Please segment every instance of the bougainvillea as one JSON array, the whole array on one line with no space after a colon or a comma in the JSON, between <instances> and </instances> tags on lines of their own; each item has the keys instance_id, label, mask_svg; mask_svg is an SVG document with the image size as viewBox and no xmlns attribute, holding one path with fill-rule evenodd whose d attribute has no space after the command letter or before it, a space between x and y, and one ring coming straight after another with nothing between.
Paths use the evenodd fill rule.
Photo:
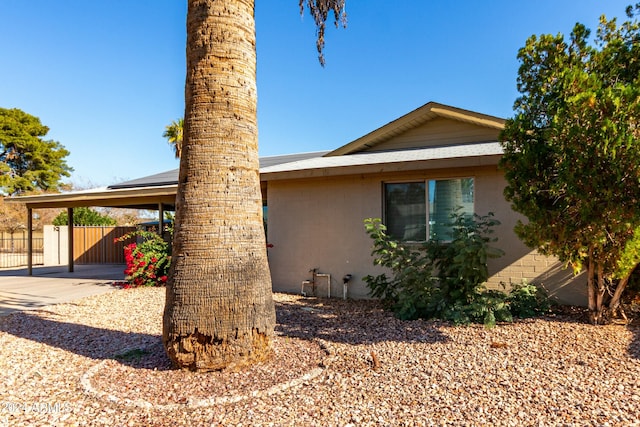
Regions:
<instances>
[{"instance_id":1,"label":"bougainvillea","mask_svg":"<svg viewBox=\"0 0 640 427\"><path fill-rule=\"evenodd\" d=\"M165 284L167 280L167 275L170 264L170 245L166 242L158 235L154 233L145 231L136 231L127 234L119 238L114 239L114 242L123 242L129 240L134 237L139 237L138 241L127 244L124 248L124 253L126 264L125 275L125 279L129 287L154 286L161 286Z\"/></svg>"}]
</instances>

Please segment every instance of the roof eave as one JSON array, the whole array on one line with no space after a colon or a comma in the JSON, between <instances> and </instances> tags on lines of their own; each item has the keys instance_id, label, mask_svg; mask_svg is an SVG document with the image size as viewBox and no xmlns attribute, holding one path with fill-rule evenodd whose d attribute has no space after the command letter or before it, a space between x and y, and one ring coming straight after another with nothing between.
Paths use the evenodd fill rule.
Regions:
<instances>
[{"instance_id":1,"label":"roof eave","mask_svg":"<svg viewBox=\"0 0 640 427\"><path fill-rule=\"evenodd\" d=\"M164 186L148 187L93 191L40 195L14 197L5 199L5 201L15 203L24 203L29 209L54 208L68 208L97 206L104 207L126 207L144 209L155 209L160 204L174 206L177 184Z\"/></svg>"},{"instance_id":2,"label":"roof eave","mask_svg":"<svg viewBox=\"0 0 640 427\"><path fill-rule=\"evenodd\" d=\"M493 155L484 155L446 158L440 159L429 159L413 161L404 161L374 164L341 166L333 167L321 167L286 171L266 172L261 174L261 181L271 181L297 179L322 178L368 174L376 174L417 171L422 170L449 169L456 169L474 167L497 166L503 154L495 154Z\"/></svg>"}]
</instances>

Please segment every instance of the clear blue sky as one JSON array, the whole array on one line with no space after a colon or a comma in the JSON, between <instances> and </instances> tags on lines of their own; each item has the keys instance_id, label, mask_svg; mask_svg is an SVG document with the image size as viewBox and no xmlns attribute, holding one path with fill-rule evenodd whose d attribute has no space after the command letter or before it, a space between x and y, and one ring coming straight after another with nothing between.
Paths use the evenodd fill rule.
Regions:
<instances>
[{"instance_id":1,"label":"clear blue sky","mask_svg":"<svg viewBox=\"0 0 640 427\"><path fill-rule=\"evenodd\" d=\"M327 31L326 68L319 67L315 47L315 30L311 16L299 17L298 0L256 0L260 152L261 156L333 149L345 144L430 101L434 101L505 118L511 115L516 94L517 51L531 34L568 33L578 21L595 31L600 14L624 18L625 7L631 0L442 1L418 0L347 0L348 28L336 30L332 25ZM18 108L38 117L51 129L48 138L61 142L71 153L67 161L75 170L70 181L79 186L100 186L176 168L178 163L162 135L165 126L183 115L184 101L186 0L1 0L0 5L1 34L0 107Z\"/></svg>"}]
</instances>

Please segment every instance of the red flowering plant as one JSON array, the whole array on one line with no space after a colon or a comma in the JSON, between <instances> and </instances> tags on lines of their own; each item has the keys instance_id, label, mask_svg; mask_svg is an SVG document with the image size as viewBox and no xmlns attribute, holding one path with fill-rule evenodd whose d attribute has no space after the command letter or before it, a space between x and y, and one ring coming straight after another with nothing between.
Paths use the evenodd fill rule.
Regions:
<instances>
[{"instance_id":1,"label":"red flowering plant","mask_svg":"<svg viewBox=\"0 0 640 427\"><path fill-rule=\"evenodd\" d=\"M165 284L167 280L167 275L170 264L170 245L161 238L158 234L146 231L138 230L114 239L114 243L127 241L134 237L139 237L136 242L128 243L124 248L124 254L127 267L124 271L127 284L124 288L147 286L161 286Z\"/></svg>"}]
</instances>

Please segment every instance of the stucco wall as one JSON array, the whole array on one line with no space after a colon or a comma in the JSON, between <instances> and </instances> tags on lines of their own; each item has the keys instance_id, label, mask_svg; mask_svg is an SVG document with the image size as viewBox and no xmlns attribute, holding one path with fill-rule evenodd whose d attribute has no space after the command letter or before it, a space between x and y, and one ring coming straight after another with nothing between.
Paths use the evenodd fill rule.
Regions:
<instances>
[{"instance_id":1,"label":"stucco wall","mask_svg":"<svg viewBox=\"0 0 640 427\"><path fill-rule=\"evenodd\" d=\"M68 226L62 226L44 225L44 257L43 261L45 266L54 265L64 265L68 264Z\"/></svg>"},{"instance_id":2,"label":"stucco wall","mask_svg":"<svg viewBox=\"0 0 640 427\"><path fill-rule=\"evenodd\" d=\"M552 296L566 303L586 304L586 297L580 277L575 278L554 259L539 255L525 246L512 231L520 216L513 211L503 197L504 179L496 167L480 167L454 170L437 170L388 174L365 174L340 177L293 180L276 180L268 182L268 241L275 246L268 250L274 291L300 293L302 281L312 278L309 269L317 268L319 272L331 275L331 296L343 297L342 276L352 274L353 278L348 288L348 296L352 298L368 298L368 290L362 278L368 274L375 275L385 270L373 266L371 254L372 242L364 232L363 219L382 216L382 183L393 181L471 177L475 177L475 211L482 215L492 211L502 224L496 228L497 246L505 250L506 256L490 262L490 287L502 289L501 282L507 285L525 280L542 283ZM327 296L326 279L318 280L318 295Z\"/></svg>"}]
</instances>

